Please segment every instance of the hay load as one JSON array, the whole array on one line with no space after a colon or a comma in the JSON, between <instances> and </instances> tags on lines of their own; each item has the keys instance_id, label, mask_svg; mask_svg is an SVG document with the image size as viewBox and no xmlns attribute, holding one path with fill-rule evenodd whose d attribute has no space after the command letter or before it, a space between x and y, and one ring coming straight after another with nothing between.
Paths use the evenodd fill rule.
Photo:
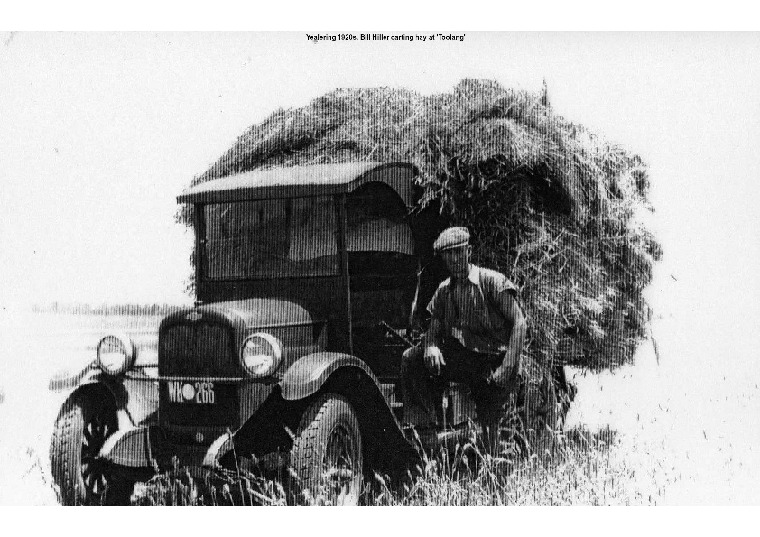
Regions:
<instances>
[{"instance_id":1,"label":"hay load","mask_svg":"<svg viewBox=\"0 0 760 537\"><path fill-rule=\"evenodd\" d=\"M564 363L594 369L615 367L631 361L637 344L644 337L651 312L641 293L652 278L652 266L661 254L660 246L635 217L641 210L652 210L647 199L649 185L645 163L638 157L555 114L544 91L539 94L508 89L493 81L462 80L451 93L428 96L399 88L340 89L319 97L303 108L277 111L260 124L251 126L211 168L195 179L193 184L256 168L360 160L413 162L420 170L424 195L420 205L435 203L452 224L468 226L472 232L476 263L505 272L521 289L521 298L529 320L529 352L544 363Z\"/></svg>"}]
</instances>

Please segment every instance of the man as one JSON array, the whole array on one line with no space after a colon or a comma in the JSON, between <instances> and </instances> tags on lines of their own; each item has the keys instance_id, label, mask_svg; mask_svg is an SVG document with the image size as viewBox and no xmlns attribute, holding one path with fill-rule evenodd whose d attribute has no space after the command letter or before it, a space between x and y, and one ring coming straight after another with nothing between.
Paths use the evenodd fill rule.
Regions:
<instances>
[{"instance_id":1,"label":"man","mask_svg":"<svg viewBox=\"0 0 760 537\"><path fill-rule=\"evenodd\" d=\"M460 382L469 385L476 407L478 418L487 435L489 448L493 451L498 445L498 424L510 395L516 391L520 366L520 354L525 341L526 325L523 314L517 302L517 289L505 276L495 271L470 264L471 250L468 229L461 227L452 227L443 231L434 244L434 249L442 258L450 275L437 289L428 306L431 317L430 326L419 345L405 351L402 363L403 396L405 421L414 426L425 443L429 443L436 426L437 407L440 403L440 389L443 382Z\"/></svg>"}]
</instances>

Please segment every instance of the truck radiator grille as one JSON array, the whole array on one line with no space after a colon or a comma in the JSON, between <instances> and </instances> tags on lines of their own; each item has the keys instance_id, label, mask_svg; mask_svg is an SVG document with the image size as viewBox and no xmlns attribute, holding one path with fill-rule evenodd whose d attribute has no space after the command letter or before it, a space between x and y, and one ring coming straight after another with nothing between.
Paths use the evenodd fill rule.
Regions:
<instances>
[{"instance_id":1,"label":"truck radiator grille","mask_svg":"<svg viewBox=\"0 0 760 537\"><path fill-rule=\"evenodd\" d=\"M232 377L241 375L240 367L229 327L200 322L184 325L177 325L166 328L160 336L159 347L159 375L163 377L168 376L193 377Z\"/></svg>"}]
</instances>

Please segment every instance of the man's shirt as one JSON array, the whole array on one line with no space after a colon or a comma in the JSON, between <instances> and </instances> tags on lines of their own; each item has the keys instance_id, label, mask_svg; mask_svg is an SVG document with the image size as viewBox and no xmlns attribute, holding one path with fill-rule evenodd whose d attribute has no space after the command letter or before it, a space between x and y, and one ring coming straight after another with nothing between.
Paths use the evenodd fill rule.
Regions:
<instances>
[{"instance_id":1,"label":"man's shirt","mask_svg":"<svg viewBox=\"0 0 760 537\"><path fill-rule=\"evenodd\" d=\"M427 335L427 344L440 343L442 339L448 336L456 339L466 348L473 351L487 353L499 353L507 349L514 322L511 316L512 306L517 296L516 287L502 274L492 270L470 265L469 276L465 279L455 280L450 278L443 281L434 294L427 308L432 319L441 323L441 333Z\"/></svg>"}]
</instances>

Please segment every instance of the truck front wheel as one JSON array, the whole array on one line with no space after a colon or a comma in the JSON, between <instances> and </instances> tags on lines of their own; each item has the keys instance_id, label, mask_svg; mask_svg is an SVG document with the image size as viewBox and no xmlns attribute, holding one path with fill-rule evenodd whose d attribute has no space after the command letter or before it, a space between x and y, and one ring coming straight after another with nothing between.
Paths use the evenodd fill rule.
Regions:
<instances>
[{"instance_id":1,"label":"truck front wheel","mask_svg":"<svg viewBox=\"0 0 760 537\"><path fill-rule=\"evenodd\" d=\"M297 503L316 503L334 505L356 505L359 499L363 482L363 468L362 441L356 412L346 398L337 394L327 393L320 396L309 406L302 416L295 438L291 455L291 466L296 478L293 500Z\"/></svg>"},{"instance_id":2,"label":"truck front wheel","mask_svg":"<svg viewBox=\"0 0 760 537\"><path fill-rule=\"evenodd\" d=\"M115 408L100 399L79 392L68 399L64 404L55 423L50 450L52 476L60 492L60 500L63 505L79 505L128 504L133 488L133 484L110 479L102 462L99 458L99 452L108 437L117 431L117 421Z\"/></svg>"}]
</instances>

